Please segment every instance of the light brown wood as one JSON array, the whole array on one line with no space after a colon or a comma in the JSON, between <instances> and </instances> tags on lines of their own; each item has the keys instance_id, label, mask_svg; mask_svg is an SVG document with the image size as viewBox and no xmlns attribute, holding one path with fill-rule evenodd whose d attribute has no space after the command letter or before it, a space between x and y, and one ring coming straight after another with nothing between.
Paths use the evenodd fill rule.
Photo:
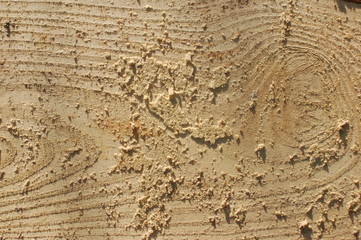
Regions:
<instances>
[{"instance_id":1,"label":"light brown wood","mask_svg":"<svg viewBox=\"0 0 361 240\"><path fill-rule=\"evenodd\" d=\"M0 18L2 26L0 51L0 239L202 239L357 239L359 234L361 205L360 177L361 37L360 29L361 13L359 5L342 1L314 0L225 0L156 1L130 0L62 0L58 1L28 0L0 1Z\"/></svg>"}]
</instances>

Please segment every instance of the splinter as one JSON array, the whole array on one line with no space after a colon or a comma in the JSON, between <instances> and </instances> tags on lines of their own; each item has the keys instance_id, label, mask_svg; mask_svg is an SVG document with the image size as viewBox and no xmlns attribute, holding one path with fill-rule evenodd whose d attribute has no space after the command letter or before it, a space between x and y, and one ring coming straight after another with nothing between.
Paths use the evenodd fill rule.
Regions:
<instances>
[{"instance_id":1,"label":"splinter","mask_svg":"<svg viewBox=\"0 0 361 240\"><path fill-rule=\"evenodd\" d=\"M4 24L4 28L5 28L7 32L7 36L9 37L11 32L10 26L11 28L11 22L7 22Z\"/></svg>"}]
</instances>

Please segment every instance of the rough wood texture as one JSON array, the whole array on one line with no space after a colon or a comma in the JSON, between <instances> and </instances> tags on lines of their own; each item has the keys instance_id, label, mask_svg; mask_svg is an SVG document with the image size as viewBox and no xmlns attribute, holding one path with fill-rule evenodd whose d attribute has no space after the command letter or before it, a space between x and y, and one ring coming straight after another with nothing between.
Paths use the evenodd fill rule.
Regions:
<instances>
[{"instance_id":1,"label":"rough wood texture","mask_svg":"<svg viewBox=\"0 0 361 240\"><path fill-rule=\"evenodd\" d=\"M317 0L202 0L183 1L103 0L46 1L38 0L0 0L1 35L0 51L0 239L223 239L357 239L359 234L361 206L360 174L361 40L361 5L343 1Z\"/></svg>"}]
</instances>

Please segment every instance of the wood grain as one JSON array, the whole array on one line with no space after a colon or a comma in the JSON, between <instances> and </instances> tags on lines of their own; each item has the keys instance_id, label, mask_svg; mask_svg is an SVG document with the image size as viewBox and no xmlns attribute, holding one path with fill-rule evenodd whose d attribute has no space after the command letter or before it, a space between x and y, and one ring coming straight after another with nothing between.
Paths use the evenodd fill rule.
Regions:
<instances>
[{"instance_id":1,"label":"wood grain","mask_svg":"<svg viewBox=\"0 0 361 240\"><path fill-rule=\"evenodd\" d=\"M0 51L0 239L276 239L357 239L359 235L361 206L360 176L361 56L360 11L359 5L340 1L237 0L188 1L128 0L110 1L90 0L58 1L28 0L0 1L0 18L2 26Z\"/></svg>"}]
</instances>

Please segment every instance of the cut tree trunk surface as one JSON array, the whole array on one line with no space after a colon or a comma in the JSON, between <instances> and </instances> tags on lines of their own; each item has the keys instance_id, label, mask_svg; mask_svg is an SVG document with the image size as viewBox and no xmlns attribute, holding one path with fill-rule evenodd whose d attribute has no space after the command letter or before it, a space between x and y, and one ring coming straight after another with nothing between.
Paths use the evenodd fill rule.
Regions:
<instances>
[{"instance_id":1,"label":"cut tree trunk surface","mask_svg":"<svg viewBox=\"0 0 361 240\"><path fill-rule=\"evenodd\" d=\"M62 0L58 1L28 0L0 1L0 20L2 25L0 50L0 239L115 239L119 240L138 239L223 239L357 239L359 234L361 207L360 171L361 117L361 5L346 1L316 0L193 0L185 1L163 0Z\"/></svg>"}]
</instances>

